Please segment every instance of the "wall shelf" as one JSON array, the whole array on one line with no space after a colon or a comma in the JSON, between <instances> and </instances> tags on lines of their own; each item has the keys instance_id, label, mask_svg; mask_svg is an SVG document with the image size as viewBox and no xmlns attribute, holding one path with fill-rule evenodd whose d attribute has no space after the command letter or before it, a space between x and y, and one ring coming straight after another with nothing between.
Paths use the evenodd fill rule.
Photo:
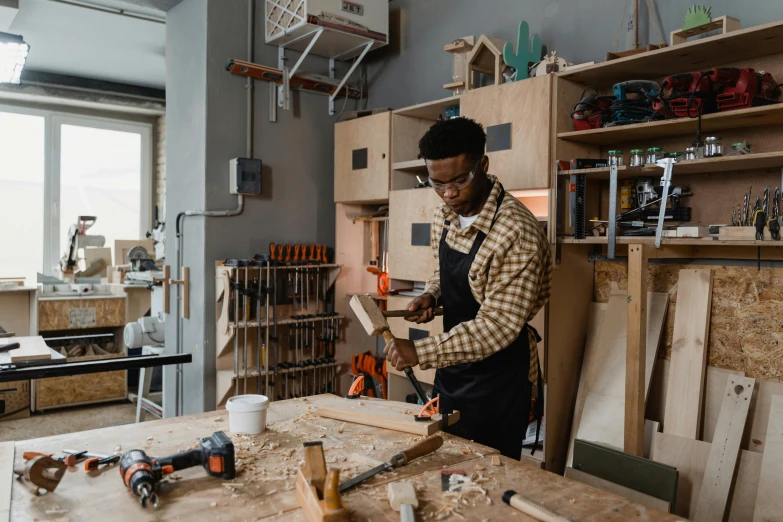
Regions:
<instances>
[{"instance_id":1,"label":"wall shelf","mask_svg":"<svg viewBox=\"0 0 783 522\"><path fill-rule=\"evenodd\" d=\"M392 166L393 170L409 171L416 172L427 172L426 164L424 159L418 159L414 160L394 163Z\"/></svg>"},{"instance_id":2,"label":"wall shelf","mask_svg":"<svg viewBox=\"0 0 783 522\"><path fill-rule=\"evenodd\" d=\"M681 161L674 166L673 174L691 174L742 171L758 169L764 169L783 168L783 151L772 152L702 159L689 161ZM622 166L618 168L618 179L628 179L643 175L652 175L661 174L662 169L654 164L648 164L643 167L636 167ZM586 175L588 179L608 179L610 167L605 168L579 169L559 172L558 175L564 176L575 175Z\"/></svg>"},{"instance_id":3,"label":"wall shelf","mask_svg":"<svg viewBox=\"0 0 783 522\"><path fill-rule=\"evenodd\" d=\"M737 62L779 53L783 45L783 20L712 37L647 52L576 69L572 73L567 70L558 74L559 77L586 84L607 85L635 78L653 79L678 73L709 68L718 60L723 63Z\"/></svg>"},{"instance_id":4,"label":"wall shelf","mask_svg":"<svg viewBox=\"0 0 783 522\"><path fill-rule=\"evenodd\" d=\"M641 140L666 138L679 134L695 133L697 129L697 118L679 118L659 121L580 131L561 132L556 135L560 139L587 144L600 145L610 145ZM763 127L783 124L783 102L771 105L703 115L702 120L702 132L705 137L711 132L730 129Z\"/></svg>"},{"instance_id":5,"label":"wall shelf","mask_svg":"<svg viewBox=\"0 0 783 522\"><path fill-rule=\"evenodd\" d=\"M461 96L459 95L420 104L405 108L394 110L392 114L435 121L440 116L444 115L446 108L460 105L460 100Z\"/></svg>"}]
</instances>

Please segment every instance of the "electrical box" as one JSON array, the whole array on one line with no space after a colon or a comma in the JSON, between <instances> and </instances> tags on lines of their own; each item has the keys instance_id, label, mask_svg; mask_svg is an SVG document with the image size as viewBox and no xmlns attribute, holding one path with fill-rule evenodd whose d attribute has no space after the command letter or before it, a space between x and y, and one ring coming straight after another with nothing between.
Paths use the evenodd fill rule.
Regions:
<instances>
[{"instance_id":1,"label":"electrical box","mask_svg":"<svg viewBox=\"0 0 783 522\"><path fill-rule=\"evenodd\" d=\"M230 161L230 186L229 190L230 194L236 195L240 194L247 195L257 195L261 193L261 184L262 162L260 159L248 158L235 158Z\"/></svg>"}]
</instances>

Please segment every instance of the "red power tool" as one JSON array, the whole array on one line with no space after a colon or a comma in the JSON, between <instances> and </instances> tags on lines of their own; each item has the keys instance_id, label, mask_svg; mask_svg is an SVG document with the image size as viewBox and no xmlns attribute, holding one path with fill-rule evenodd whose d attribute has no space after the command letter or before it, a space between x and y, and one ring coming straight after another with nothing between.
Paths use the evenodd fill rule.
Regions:
<instances>
[{"instance_id":1,"label":"red power tool","mask_svg":"<svg viewBox=\"0 0 783 522\"><path fill-rule=\"evenodd\" d=\"M120 462L120 473L124 483L135 495L139 496L141 504L145 509L150 502L156 509L158 505L158 498L155 490L157 485L163 477L176 471L200 465L211 475L228 480L235 478L235 470L234 447L232 442L224 432L220 431L209 437L201 439L199 448L193 450L182 452L164 458L151 458L142 450L134 449L125 453Z\"/></svg>"},{"instance_id":2,"label":"red power tool","mask_svg":"<svg viewBox=\"0 0 783 522\"><path fill-rule=\"evenodd\" d=\"M717 107L713 85L712 71L705 72L692 72L673 75L666 78L661 84L661 91L659 97L653 103L653 108L667 118L676 117L693 117L718 111Z\"/></svg>"},{"instance_id":3,"label":"red power tool","mask_svg":"<svg viewBox=\"0 0 783 522\"><path fill-rule=\"evenodd\" d=\"M591 89L590 87L584 91L580 100L575 107L571 115L575 131L594 129L603 127L605 123L611 121L610 107L616 96L600 96L597 91L589 93L586 92Z\"/></svg>"},{"instance_id":4,"label":"red power tool","mask_svg":"<svg viewBox=\"0 0 783 522\"><path fill-rule=\"evenodd\" d=\"M713 78L719 78L723 85L722 92L717 95L717 106L720 111L725 111L765 105L776 102L780 94L779 87L770 73L758 72L751 68L738 69L734 68L714 68L713 73Z\"/></svg>"}]
</instances>

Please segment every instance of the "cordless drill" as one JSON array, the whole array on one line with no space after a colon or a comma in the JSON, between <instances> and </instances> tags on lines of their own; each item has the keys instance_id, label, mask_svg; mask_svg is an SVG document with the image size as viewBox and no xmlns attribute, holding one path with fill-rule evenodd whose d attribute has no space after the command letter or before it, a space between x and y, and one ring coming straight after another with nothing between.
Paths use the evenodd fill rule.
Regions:
<instances>
[{"instance_id":1,"label":"cordless drill","mask_svg":"<svg viewBox=\"0 0 783 522\"><path fill-rule=\"evenodd\" d=\"M228 480L235 478L234 445L224 432L220 431L209 437L201 439L199 448L160 458L151 458L143 450L135 449L125 453L120 462L120 474L125 484L135 495L139 496L140 503L145 509L150 502L157 509L158 499L155 489L160 480L165 476L180 470L200 465L211 475Z\"/></svg>"}]
</instances>

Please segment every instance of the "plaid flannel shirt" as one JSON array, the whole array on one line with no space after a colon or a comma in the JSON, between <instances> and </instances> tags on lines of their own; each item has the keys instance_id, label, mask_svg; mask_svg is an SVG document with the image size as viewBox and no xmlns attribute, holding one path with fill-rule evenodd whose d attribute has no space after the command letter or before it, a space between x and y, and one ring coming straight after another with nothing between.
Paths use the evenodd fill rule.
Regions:
<instances>
[{"instance_id":1,"label":"plaid flannel shirt","mask_svg":"<svg viewBox=\"0 0 783 522\"><path fill-rule=\"evenodd\" d=\"M474 222L464 230L460 228L458 216L444 203L435 210L431 232L431 244L437 261L444 220L450 221L446 239L449 247L463 253L469 253L478 232L483 231L486 237L470 268L469 274L471 291L480 308L475 319L457 325L450 332L414 341L421 369L442 367L481 360L509 346L521 332L524 325L535 316L549 299L551 288L552 268L550 247L536 217L518 200L507 193L498 210L493 227L492 223L502 185L495 176L488 176L494 184L487 201ZM530 352L529 380L533 383L537 382L538 355L535 335L529 330ZM439 300L441 293L439 267L428 281L425 290Z\"/></svg>"}]
</instances>

